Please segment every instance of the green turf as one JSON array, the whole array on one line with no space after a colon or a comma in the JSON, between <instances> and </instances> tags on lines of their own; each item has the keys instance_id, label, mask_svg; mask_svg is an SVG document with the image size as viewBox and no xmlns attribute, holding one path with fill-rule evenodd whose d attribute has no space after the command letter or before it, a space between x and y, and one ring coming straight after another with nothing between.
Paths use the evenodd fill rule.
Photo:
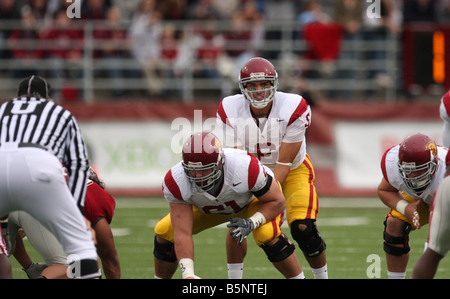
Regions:
<instances>
[{"instance_id":1,"label":"green turf","mask_svg":"<svg viewBox=\"0 0 450 299\"><path fill-rule=\"evenodd\" d=\"M372 270L376 265L372 259L368 261L368 257L380 257L380 278L387 278L385 256L382 247L383 220L388 210L380 204L378 199L345 199L336 198L322 200L319 216L318 225L320 231L327 244L327 258L329 274L329 278L348 278L367 279L367 269ZM112 224L122 269L122 277L130 279L139 278L153 278L154 274L153 263L153 227L161 217L165 216L168 211L168 204L162 199L118 199L115 215ZM203 278L227 278L225 246L226 228L220 227L207 230L194 237L195 247L195 266L196 274ZM258 248L251 237L249 237L247 257L244 262L244 278L283 278L267 259L263 251ZM428 225L420 230L411 233L410 242L412 247L410 260L407 271L407 278L411 277L411 273L415 262L422 252L425 239L426 241ZM450 260L447 256L441 262L436 278L450 278ZM313 278L310 268L297 246L297 254L305 273L306 278ZM11 257L14 278L27 278L15 260ZM35 261L41 260L29 246L29 242L24 240L30 254ZM291 239L288 229L284 228L286 235ZM174 277L182 278L178 270ZM377 272L369 272L376 276Z\"/></svg>"}]
</instances>

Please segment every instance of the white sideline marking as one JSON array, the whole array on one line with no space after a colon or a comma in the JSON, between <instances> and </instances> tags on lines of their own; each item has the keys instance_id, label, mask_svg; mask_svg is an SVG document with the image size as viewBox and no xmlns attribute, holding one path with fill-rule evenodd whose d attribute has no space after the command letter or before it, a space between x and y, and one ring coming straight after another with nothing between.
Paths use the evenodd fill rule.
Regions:
<instances>
[{"instance_id":1,"label":"white sideline marking","mask_svg":"<svg viewBox=\"0 0 450 299\"><path fill-rule=\"evenodd\" d=\"M115 237L121 236L125 236L130 235L130 229L126 228L111 228L114 238Z\"/></svg>"}]
</instances>

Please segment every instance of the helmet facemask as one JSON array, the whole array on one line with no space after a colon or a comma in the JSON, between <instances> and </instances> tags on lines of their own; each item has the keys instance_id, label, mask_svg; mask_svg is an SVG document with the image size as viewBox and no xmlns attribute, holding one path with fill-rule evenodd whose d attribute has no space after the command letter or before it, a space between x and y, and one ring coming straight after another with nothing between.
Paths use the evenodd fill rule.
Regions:
<instances>
[{"instance_id":1,"label":"helmet facemask","mask_svg":"<svg viewBox=\"0 0 450 299\"><path fill-rule=\"evenodd\" d=\"M404 183L418 195L419 195L429 186L437 168L437 164L435 161L431 161L424 164L416 166L416 162L404 162L402 163L398 162L399 171ZM416 175L411 175L415 173L420 173Z\"/></svg>"},{"instance_id":2,"label":"helmet facemask","mask_svg":"<svg viewBox=\"0 0 450 299\"><path fill-rule=\"evenodd\" d=\"M239 86L242 93L249 102L254 108L261 109L265 108L274 98L276 91L278 87L278 80L277 76L269 76L264 73L251 73L251 76L248 78L239 78ZM261 90L252 90L247 88L249 82L253 82L254 81L269 81L271 86L269 88L265 88ZM258 93L264 93L263 99L260 101L256 95Z\"/></svg>"},{"instance_id":3,"label":"helmet facemask","mask_svg":"<svg viewBox=\"0 0 450 299\"><path fill-rule=\"evenodd\" d=\"M189 181L193 182L198 187L204 191L209 191L214 188L216 184L221 177L222 171L222 162L221 155L219 155L217 163L211 163L203 166L201 162L188 162L188 164L182 163L184 170ZM212 170L209 174L199 177L192 175L192 171L205 171L210 169Z\"/></svg>"}]
</instances>

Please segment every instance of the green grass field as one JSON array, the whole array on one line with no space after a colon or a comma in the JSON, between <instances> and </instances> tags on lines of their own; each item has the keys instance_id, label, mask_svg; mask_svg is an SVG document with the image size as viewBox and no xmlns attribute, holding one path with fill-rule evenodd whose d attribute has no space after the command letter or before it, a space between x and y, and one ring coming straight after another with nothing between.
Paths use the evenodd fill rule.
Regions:
<instances>
[{"instance_id":1,"label":"green grass field","mask_svg":"<svg viewBox=\"0 0 450 299\"><path fill-rule=\"evenodd\" d=\"M327 254L329 278L342 279L368 279L367 270L377 278L377 272L373 269L379 269L379 278L387 278L385 256L382 247L383 220L388 210L377 198L367 199L361 199L321 198L318 226L321 233L327 244ZM158 220L168 212L168 203L163 199L118 199L115 215L112 224L116 244L121 264L122 278L129 279L150 279L154 278L153 259L153 229ZM194 237L195 247L195 266L196 274L202 278L227 279L225 244L225 237L227 229L221 226L204 231ZM248 242L248 252L244 264L244 278L282 279L282 275L273 267L262 250L258 248L250 236ZM428 225L420 230L412 232L410 236L411 250L411 255L406 278L410 278L415 262L422 252L427 236ZM450 258L446 257L441 262L436 278L450 278ZM313 278L310 268L297 246L296 250L305 274L306 278ZM14 278L26 278L25 274L15 260L11 258ZM29 241L24 240L28 250L34 261L42 261L29 245ZM182 278L178 270L173 278ZM292 239L286 226L284 230L287 236ZM379 268L376 263L379 256Z\"/></svg>"}]
</instances>

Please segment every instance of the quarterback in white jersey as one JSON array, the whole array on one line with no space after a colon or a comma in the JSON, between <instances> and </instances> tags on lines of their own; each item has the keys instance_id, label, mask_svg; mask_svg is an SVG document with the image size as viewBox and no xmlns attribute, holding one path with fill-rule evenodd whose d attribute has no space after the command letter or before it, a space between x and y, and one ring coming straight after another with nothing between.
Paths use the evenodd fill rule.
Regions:
<instances>
[{"instance_id":1,"label":"quarterback in white jersey","mask_svg":"<svg viewBox=\"0 0 450 299\"><path fill-rule=\"evenodd\" d=\"M256 57L249 60L241 69L239 79L241 94L225 97L221 102L217 111L217 122L223 131L225 147L239 148L246 150L267 166L273 170L275 178L281 183L287 205L286 216L292 236L296 240L312 269L315 278L328 278L326 259L326 245L316 226L319 202L314 184L315 176L313 164L306 151L306 144L305 133L311 122L311 110L306 100L300 95L277 91L278 83L278 75L272 63L262 57Z\"/></svg>"},{"instance_id":2,"label":"quarterback in white jersey","mask_svg":"<svg viewBox=\"0 0 450 299\"><path fill-rule=\"evenodd\" d=\"M391 209L385 219L384 244L389 278L404 278L409 257L410 246L408 241L410 231L416 229L428 223L429 217L429 205L438 186L444 177L445 167L445 158L449 149L437 145L428 136L421 134L414 134L405 139L402 143L387 150L381 160L381 168L383 176L377 191L381 201Z\"/></svg>"},{"instance_id":3,"label":"quarterback in white jersey","mask_svg":"<svg viewBox=\"0 0 450 299\"><path fill-rule=\"evenodd\" d=\"M257 158L265 165L272 169L275 167L278 157L281 142L292 143L302 142L300 149L296 154L292 162L291 169L295 169L304 161L306 154L306 147L305 134L310 122L311 112L309 105L301 96L289 93L276 92L275 96L278 100L273 102L269 117L259 118L254 118L249 105L244 95L240 94L227 97L220 103L218 110L218 124L224 129L225 143L225 147L229 146L246 149Z\"/></svg>"},{"instance_id":4,"label":"quarterback in white jersey","mask_svg":"<svg viewBox=\"0 0 450 299\"><path fill-rule=\"evenodd\" d=\"M194 247L192 235L214 226L229 221L230 233L227 238L227 261L233 261L236 257L234 244L240 244L252 231L256 244L262 248L276 268L287 278L300 278L303 274L294 251L294 245L281 233L282 214L285 207L285 201L280 188L271 171L260 163L256 158L241 150L229 149L223 150L216 136L211 133L204 132L191 135L183 146L183 160L170 169L164 178L163 187L164 195L170 205L170 213L155 226L155 278L171 278L179 262L183 278L196 278L193 265ZM244 256L239 257L239 262L243 263Z\"/></svg>"}]
</instances>

